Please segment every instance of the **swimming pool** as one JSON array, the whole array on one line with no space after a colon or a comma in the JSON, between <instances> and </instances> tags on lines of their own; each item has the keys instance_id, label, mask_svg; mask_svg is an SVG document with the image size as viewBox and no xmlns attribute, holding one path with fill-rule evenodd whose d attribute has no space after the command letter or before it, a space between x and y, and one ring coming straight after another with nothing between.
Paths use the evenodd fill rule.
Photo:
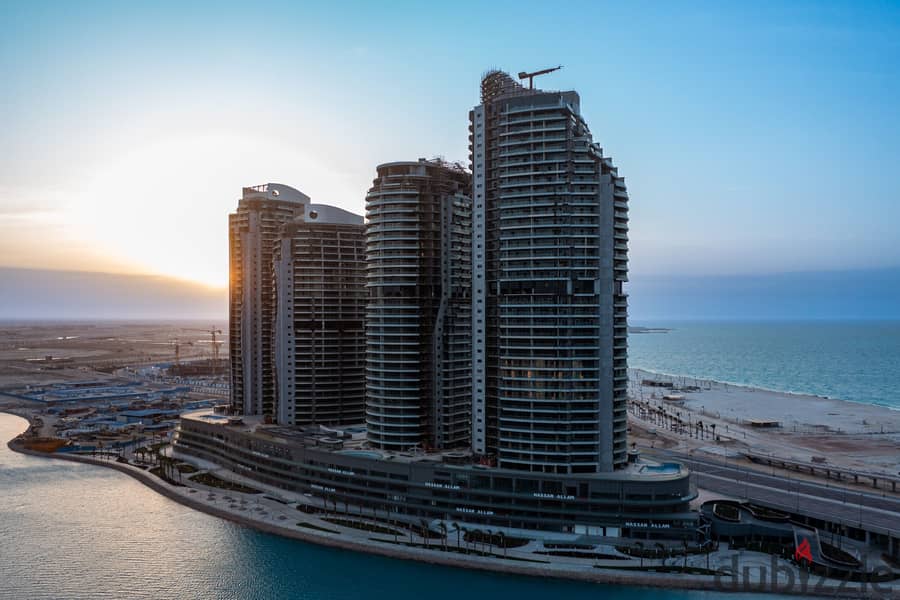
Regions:
<instances>
[{"instance_id":1,"label":"swimming pool","mask_svg":"<svg viewBox=\"0 0 900 600\"><path fill-rule=\"evenodd\" d=\"M340 454L364 458L377 459L382 459L382 454L378 452L373 451L361 450L347 450L345 451L341 451Z\"/></svg>"},{"instance_id":2,"label":"swimming pool","mask_svg":"<svg viewBox=\"0 0 900 600\"><path fill-rule=\"evenodd\" d=\"M641 472L661 474L675 474L681 471L681 466L677 463L665 463L657 465L643 465L640 470Z\"/></svg>"}]
</instances>

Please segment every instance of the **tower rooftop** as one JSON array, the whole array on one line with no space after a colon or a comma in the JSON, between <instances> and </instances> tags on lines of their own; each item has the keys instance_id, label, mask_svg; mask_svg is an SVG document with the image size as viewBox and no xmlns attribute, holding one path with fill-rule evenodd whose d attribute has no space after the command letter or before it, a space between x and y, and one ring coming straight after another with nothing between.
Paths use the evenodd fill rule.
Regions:
<instances>
[{"instance_id":1,"label":"tower rooftop","mask_svg":"<svg viewBox=\"0 0 900 600\"><path fill-rule=\"evenodd\" d=\"M247 200L255 199L256 200L264 199L303 204L310 204L310 197L298 190L290 186L277 183L267 183L267 184L243 188L242 199Z\"/></svg>"}]
</instances>

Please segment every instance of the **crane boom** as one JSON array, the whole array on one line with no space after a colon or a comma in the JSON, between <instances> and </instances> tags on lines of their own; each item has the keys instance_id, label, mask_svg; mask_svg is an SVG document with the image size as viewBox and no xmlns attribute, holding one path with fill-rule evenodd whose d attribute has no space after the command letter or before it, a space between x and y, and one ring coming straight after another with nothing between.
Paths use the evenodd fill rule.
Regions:
<instances>
[{"instance_id":1,"label":"crane boom","mask_svg":"<svg viewBox=\"0 0 900 600\"><path fill-rule=\"evenodd\" d=\"M202 331L211 335L212 355L212 368L214 373L218 373L219 353L219 345L224 343L223 341L215 339L217 334L223 334L222 330L212 325L209 329L189 328L181 328L182 330L189 331Z\"/></svg>"},{"instance_id":2,"label":"crane boom","mask_svg":"<svg viewBox=\"0 0 900 600\"><path fill-rule=\"evenodd\" d=\"M533 89L533 78L537 76L547 74L563 68L563 65L557 65L559 66L544 69L532 72L521 72L517 75L519 79L528 79L529 83L529 89Z\"/></svg>"}]
</instances>

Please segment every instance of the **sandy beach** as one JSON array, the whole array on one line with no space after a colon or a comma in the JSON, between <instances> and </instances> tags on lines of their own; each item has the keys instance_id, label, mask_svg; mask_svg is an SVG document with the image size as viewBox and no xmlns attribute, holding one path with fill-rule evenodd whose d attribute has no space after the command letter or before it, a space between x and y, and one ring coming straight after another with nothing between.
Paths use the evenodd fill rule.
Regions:
<instances>
[{"instance_id":1,"label":"sandy beach","mask_svg":"<svg viewBox=\"0 0 900 600\"><path fill-rule=\"evenodd\" d=\"M634 368L630 374L633 396L641 396L633 391L639 387L647 398L655 394L661 398L668 390L639 385L642 380L672 381L677 388L681 386L696 386L702 388L698 391L675 390L671 393L684 396L684 405L695 411L705 411L718 417L740 423L756 419L770 419L779 421L784 428L800 432L830 431L845 433L900 433L900 411L882 406L802 394L780 392L707 380L699 380L689 377L662 375Z\"/></svg>"},{"instance_id":2,"label":"sandy beach","mask_svg":"<svg viewBox=\"0 0 900 600\"><path fill-rule=\"evenodd\" d=\"M875 470L896 476L900 470L900 411L881 406L801 394L787 393L679 376L665 375L635 369L630 372L629 394L633 399L661 407L671 413L679 414L694 423L705 419L707 424L715 423L717 433L734 447L766 453L773 452L784 457L807 461L824 456L832 463L865 470ZM780 426L769 429L759 429L750 424L754 421L776 421ZM671 388L647 384L651 381L671 383Z\"/></svg>"}]
</instances>

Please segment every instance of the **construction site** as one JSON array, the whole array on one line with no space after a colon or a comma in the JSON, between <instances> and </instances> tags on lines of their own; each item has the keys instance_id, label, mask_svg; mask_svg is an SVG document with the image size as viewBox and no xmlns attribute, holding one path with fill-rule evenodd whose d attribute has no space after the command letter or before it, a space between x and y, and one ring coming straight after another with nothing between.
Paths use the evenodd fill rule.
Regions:
<instances>
[{"instance_id":1,"label":"construction site","mask_svg":"<svg viewBox=\"0 0 900 600\"><path fill-rule=\"evenodd\" d=\"M33 422L27 437L32 448L50 451L92 452L136 445L149 439L162 440L169 437L181 412L212 407L227 401L229 387L227 383L228 361L221 326L187 322L165 323L7 323L0 326L0 409L27 417Z\"/></svg>"}]
</instances>

